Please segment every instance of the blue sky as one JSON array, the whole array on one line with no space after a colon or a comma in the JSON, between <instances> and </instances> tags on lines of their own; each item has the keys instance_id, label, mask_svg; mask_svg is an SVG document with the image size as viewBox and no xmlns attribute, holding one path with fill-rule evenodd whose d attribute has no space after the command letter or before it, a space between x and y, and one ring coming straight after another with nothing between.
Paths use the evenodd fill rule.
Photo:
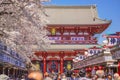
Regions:
<instances>
[{"instance_id":1,"label":"blue sky","mask_svg":"<svg viewBox=\"0 0 120 80\"><path fill-rule=\"evenodd\" d=\"M53 5L87 5L96 4L97 6L98 14L101 19L113 20L112 21L112 22L110 26L102 33L99 35L98 34L99 43L103 43L102 42L104 38L101 37L103 33L104 34L109 34L113 33L120 32L120 0L51 0L51 1L46 3L46 4Z\"/></svg>"}]
</instances>

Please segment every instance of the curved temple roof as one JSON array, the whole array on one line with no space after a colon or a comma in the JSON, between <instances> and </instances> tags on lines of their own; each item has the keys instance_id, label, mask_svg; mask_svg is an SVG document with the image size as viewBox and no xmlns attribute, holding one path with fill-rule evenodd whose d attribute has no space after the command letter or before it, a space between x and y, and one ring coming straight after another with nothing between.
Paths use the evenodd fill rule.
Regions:
<instances>
[{"instance_id":1,"label":"curved temple roof","mask_svg":"<svg viewBox=\"0 0 120 80\"><path fill-rule=\"evenodd\" d=\"M58 24L62 24L66 25L64 24L75 25L87 25L85 24L90 25L103 24L107 24L111 23L111 21L105 20L100 19L98 16L97 9L95 5L91 5L87 6L44 6L47 17L48 15L47 19L51 22L47 24L53 24L51 25Z\"/></svg>"}]
</instances>

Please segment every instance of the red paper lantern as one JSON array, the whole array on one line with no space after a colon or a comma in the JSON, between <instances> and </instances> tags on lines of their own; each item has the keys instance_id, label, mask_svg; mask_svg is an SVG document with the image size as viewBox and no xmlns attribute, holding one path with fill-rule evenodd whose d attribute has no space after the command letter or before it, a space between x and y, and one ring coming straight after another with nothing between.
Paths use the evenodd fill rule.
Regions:
<instances>
[{"instance_id":1,"label":"red paper lantern","mask_svg":"<svg viewBox=\"0 0 120 80\"><path fill-rule=\"evenodd\" d=\"M50 61L48 64L49 66L48 66L49 71L51 71L51 72L55 70L58 70L58 62L54 61L54 62ZM54 63L54 66L53 66ZM54 68L53 68L54 67Z\"/></svg>"}]
</instances>

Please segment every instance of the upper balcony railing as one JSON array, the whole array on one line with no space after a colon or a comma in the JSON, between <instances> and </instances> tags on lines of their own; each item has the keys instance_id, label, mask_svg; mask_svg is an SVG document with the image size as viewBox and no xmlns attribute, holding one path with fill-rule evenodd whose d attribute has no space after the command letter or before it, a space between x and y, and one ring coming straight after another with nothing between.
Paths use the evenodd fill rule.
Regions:
<instances>
[{"instance_id":1,"label":"upper balcony railing","mask_svg":"<svg viewBox=\"0 0 120 80\"><path fill-rule=\"evenodd\" d=\"M68 40L55 40L55 42L51 44L97 44L97 40L88 40L80 41Z\"/></svg>"},{"instance_id":2,"label":"upper balcony railing","mask_svg":"<svg viewBox=\"0 0 120 80\"><path fill-rule=\"evenodd\" d=\"M54 41L55 45L56 43L59 44L97 44L97 38L89 36L83 35L85 36L81 35L83 36L77 35L73 35L75 36L71 35L67 36L69 35L53 35L55 36L49 35L48 37L50 38L48 39Z\"/></svg>"}]
</instances>

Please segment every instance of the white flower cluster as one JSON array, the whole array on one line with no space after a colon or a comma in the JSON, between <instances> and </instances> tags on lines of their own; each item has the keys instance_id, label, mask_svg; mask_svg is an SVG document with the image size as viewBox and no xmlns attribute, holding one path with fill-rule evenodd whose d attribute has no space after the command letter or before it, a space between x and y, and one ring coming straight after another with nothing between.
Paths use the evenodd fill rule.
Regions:
<instances>
[{"instance_id":1,"label":"white flower cluster","mask_svg":"<svg viewBox=\"0 0 120 80\"><path fill-rule=\"evenodd\" d=\"M23 55L27 58L26 54L30 56L34 55L32 53L35 51L42 49L42 50L49 46L50 42L47 36L46 23L48 22L44 13L45 13L41 3L41 0L0 0L0 40L6 44L8 46L9 46L15 50L19 53L23 53Z\"/></svg>"}]
</instances>

